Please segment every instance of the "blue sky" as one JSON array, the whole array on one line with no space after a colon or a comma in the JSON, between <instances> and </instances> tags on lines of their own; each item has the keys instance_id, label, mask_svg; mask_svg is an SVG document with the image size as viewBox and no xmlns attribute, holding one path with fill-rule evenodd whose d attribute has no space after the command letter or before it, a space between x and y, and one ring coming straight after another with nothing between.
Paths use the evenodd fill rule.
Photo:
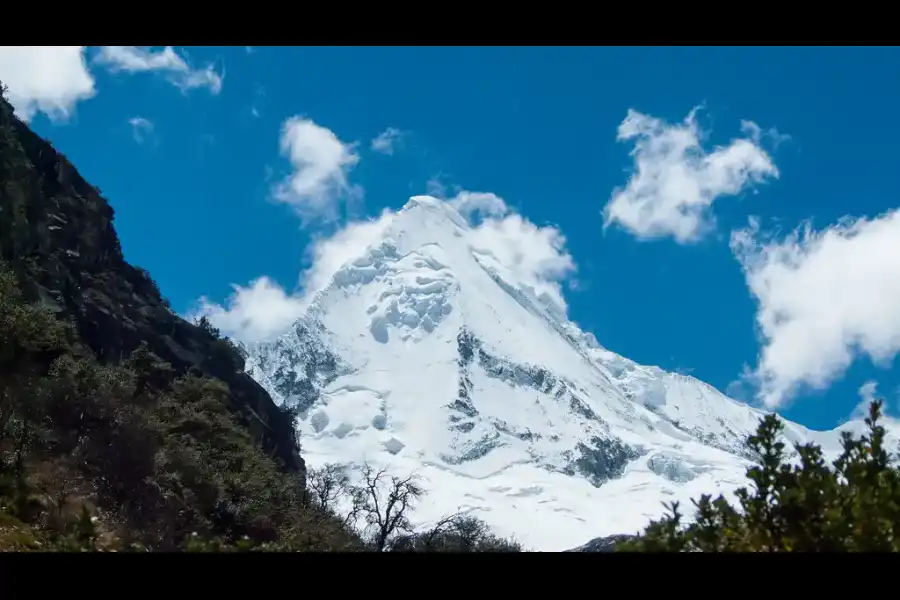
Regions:
<instances>
[{"instance_id":1,"label":"blue sky","mask_svg":"<svg viewBox=\"0 0 900 600\"><path fill-rule=\"evenodd\" d=\"M900 379L891 367L900 344L900 218L892 212L900 198L897 157L900 51L886 48L189 48L5 48L0 51L0 75L18 112L71 159L111 202L127 260L148 269L178 312L189 313L201 297L228 309L233 283L244 287L263 275L292 294L314 255L352 223L400 208L412 194L432 193L450 198L473 191L502 198L510 213L565 239L565 246L547 247L554 261L569 255L577 270L547 268L549 256L533 256L537 276L562 287L570 317L608 348L634 360L689 373L743 399L762 402L811 427L830 428L849 417L869 381L893 404ZM386 131L396 131L389 148L372 142Z\"/></svg>"}]
</instances>

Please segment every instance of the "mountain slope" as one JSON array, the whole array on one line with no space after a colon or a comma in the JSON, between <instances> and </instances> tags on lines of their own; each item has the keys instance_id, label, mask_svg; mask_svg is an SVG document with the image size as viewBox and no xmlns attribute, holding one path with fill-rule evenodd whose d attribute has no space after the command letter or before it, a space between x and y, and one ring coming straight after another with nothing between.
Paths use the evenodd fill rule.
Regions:
<instances>
[{"instance_id":1,"label":"mountain slope","mask_svg":"<svg viewBox=\"0 0 900 600\"><path fill-rule=\"evenodd\" d=\"M748 455L743 441L755 430L762 413L732 400L698 380L636 364L605 349L565 318L563 308L547 293L539 294L480 245L472 227L450 205L431 197L414 197L393 219L379 240L335 273L330 283L316 293L305 315L281 338L249 345L247 369L277 400L297 408L305 457L314 467L333 461L357 466L365 461L403 473L417 472L432 492L415 516L423 523L455 510L472 511L504 536L513 535L533 550L566 550L598 536L635 532L661 513L661 502L688 501L704 492L727 491L743 484ZM838 432L814 432L790 423L785 434L792 442L817 441L827 451L838 450Z\"/></svg>"},{"instance_id":2,"label":"mountain slope","mask_svg":"<svg viewBox=\"0 0 900 600\"><path fill-rule=\"evenodd\" d=\"M71 163L18 119L0 91L0 550L159 550L255 548L281 550L343 550L363 548L362 540L339 521L308 501L293 420L244 370L239 351L209 328L185 322L170 310L148 273L125 262L113 224L113 211L96 189L82 179Z\"/></svg>"},{"instance_id":3,"label":"mountain slope","mask_svg":"<svg viewBox=\"0 0 900 600\"><path fill-rule=\"evenodd\" d=\"M85 181L65 157L12 115L12 109L5 100L0 100L4 130L10 137L2 142L31 174L28 180L13 180L10 165L4 165L0 178L7 184L0 196L0 256L16 268L28 297L36 299L53 311L73 316L80 335L101 361L116 363L126 357L144 341L154 353L172 365L179 374L194 368L227 382L240 413L267 450L277 455L291 469L302 469L302 461L294 446L290 422L278 409L266 392L236 364L241 358L235 355L225 360L214 360L214 339L170 311L148 273L125 262L113 224L114 211L96 189Z\"/></svg>"}]
</instances>

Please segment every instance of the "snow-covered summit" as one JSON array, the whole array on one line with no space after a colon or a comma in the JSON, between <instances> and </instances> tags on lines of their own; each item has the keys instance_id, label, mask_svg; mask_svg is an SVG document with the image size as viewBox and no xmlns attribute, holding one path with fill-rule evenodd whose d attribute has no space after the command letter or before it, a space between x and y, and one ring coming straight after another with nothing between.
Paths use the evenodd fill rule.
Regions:
<instances>
[{"instance_id":1,"label":"snow-covered summit","mask_svg":"<svg viewBox=\"0 0 900 600\"><path fill-rule=\"evenodd\" d=\"M514 265L505 264L480 242L465 218L446 201L418 195L392 217L379 238L355 258L340 266L287 335L249 346L248 371L280 402L298 406L303 455L312 467L331 462L384 465L400 473L420 475L430 493L415 515L422 523L459 510L470 510L504 535L514 535L532 550L565 550L598 536L635 532L661 513L663 501L680 500L687 504L702 493L726 492L744 483L747 454L744 441L763 413L730 399L696 379L637 364L606 349L567 319L558 289L519 277ZM838 432L813 432L791 423L786 434L794 443L813 439L828 449L838 449Z\"/></svg>"}]
</instances>

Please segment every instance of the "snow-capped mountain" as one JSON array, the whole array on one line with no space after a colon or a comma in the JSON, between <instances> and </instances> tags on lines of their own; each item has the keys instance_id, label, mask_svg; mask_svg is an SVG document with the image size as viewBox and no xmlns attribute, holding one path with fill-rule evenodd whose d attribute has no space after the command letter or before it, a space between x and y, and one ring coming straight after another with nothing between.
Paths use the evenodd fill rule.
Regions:
<instances>
[{"instance_id":1,"label":"snow-capped mountain","mask_svg":"<svg viewBox=\"0 0 900 600\"><path fill-rule=\"evenodd\" d=\"M755 429L763 413L727 397L697 379L639 365L601 347L592 335L580 331L548 294L538 294L474 241L468 222L446 202L419 195L395 215L379 240L336 272L328 285L317 292L303 317L281 338L249 345L248 371L279 401L298 407L303 454L311 468L330 463L385 465L400 474L418 473L429 493L414 515L422 524L454 511L472 511L502 535L513 535L531 550L567 550L598 536L635 532L662 513L662 503L677 500L687 505L702 493L727 492L743 484L748 455L744 440ZM789 423L785 434L791 442L815 441L831 452L839 450L839 431L817 432Z\"/></svg>"}]
</instances>

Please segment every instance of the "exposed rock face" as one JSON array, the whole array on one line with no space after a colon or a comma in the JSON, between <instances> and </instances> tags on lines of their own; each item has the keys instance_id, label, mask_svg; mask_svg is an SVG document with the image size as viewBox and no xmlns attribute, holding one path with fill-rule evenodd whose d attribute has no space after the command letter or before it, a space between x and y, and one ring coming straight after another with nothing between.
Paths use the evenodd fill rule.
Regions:
<instances>
[{"instance_id":1,"label":"exposed rock face","mask_svg":"<svg viewBox=\"0 0 900 600\"><path fill-rule=\"evenodd\" d=\"M12 114L12 107L0 98L0 232L0 255L18 272L27 294L75 323L83 341L90 346L100 361L115 363L128 356L142 342L180 373L193 371L219 378L230 387L234 410L268 454L279 457L289 470L303 470L291 416L278 408L266 391L243 371L244 359L238 353L172 312L146 272L125 262L113 224L114 211L97 189L86 182L68 160Z\"/></svg>"}]
</instances>

